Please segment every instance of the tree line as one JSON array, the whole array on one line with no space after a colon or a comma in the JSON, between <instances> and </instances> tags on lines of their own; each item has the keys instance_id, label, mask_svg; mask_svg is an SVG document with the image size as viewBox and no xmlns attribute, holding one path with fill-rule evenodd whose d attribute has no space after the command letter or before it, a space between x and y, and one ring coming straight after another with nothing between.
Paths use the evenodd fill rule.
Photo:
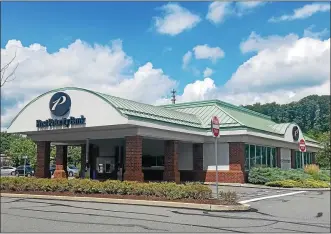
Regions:
<instances>
[{"instance_id":1,"label":"tree line","mask_svg":"<svg viewBox=\"0 0 331 234\"><path fill-rule=\"evenodd\" d=\"M330 140L330 95L324 95L320 96L316 95L310 95L296 102L292 102L288 104L278 104L274 102L265 104L256 103L252 105L242 106L244 107L257 112L270 116L273 121L277 123L283 123L294 122L298 124L302 130L307 136L320 142L324 148L317 153L317 163L322 167L330 168L330 159L331 155Z\"/></svg>"}]
</instances>

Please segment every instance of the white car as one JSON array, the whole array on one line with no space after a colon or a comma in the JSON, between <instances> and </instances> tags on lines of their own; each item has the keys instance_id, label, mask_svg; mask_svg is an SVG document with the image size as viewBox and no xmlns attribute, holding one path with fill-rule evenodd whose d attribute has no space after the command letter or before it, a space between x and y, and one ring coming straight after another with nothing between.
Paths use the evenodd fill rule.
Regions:
<instances>
[{"instance_id":1,"label":"white car","mask_svg":"<svg viewBox=\"0 0 331 234\"><path fill-rule=\"evenodd\" d=\"M8 176L10 175L14 176L15 174L15 172L16 168L11 166L4 166L0 168L1 172L1 175Z\"/></svg>"}]
</instances>

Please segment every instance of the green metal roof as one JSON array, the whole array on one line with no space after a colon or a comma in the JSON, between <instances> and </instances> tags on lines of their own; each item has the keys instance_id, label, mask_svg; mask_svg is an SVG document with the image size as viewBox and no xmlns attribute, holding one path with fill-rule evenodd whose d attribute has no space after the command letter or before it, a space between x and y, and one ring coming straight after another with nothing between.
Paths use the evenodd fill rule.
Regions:
<instances>
[{"instance_id":1,"label":"green metal roof","mask_svg":"<svg viewBox=\"0 0 331 234\"><path fill-rule=\"evenodd\" d=\"M123 114L129 116L154 120L175 124L198 128L201 128L201 122L199 118L193 114L185 113L164 108L147 104L137 102L130 100L109 95L101 93L96 93L102 96L110 102L117 109Z\"/></svg>"},{"instance_id":2,"label":"green metal roof","mask_svg":"<svg viewBox=\"0 0 331 234\"><path fill-rule=\"evenodd\" d=\"M137 102L85 89L73 87L67 87L49 91L39 96L33 100L23 108L17 116L13 119L12 123L29 105L48 93L52 92L70 90L79 90L91 93L103 99L119 111L123 115L136 119L140 119L155 122L163 122L163 123L180 125L183 127L195 128L203 131L210 128L210 121L212 116L217 116L221 119L220 128L248 128L283 135L290 123L278 124L272 121L271 117L252 111L248 109L217 100L203 101L157 106ZM318 142L305 136L305 140L318 143Z\"/></svg>"}]
</instances>

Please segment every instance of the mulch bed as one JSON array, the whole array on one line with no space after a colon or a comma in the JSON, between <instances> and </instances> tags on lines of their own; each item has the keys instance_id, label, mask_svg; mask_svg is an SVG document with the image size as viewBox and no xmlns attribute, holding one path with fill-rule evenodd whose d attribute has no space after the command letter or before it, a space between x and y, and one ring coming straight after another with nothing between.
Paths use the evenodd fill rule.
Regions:
<instances>
[{"instance_id":1,"label":"mulch bed","mask_svg":"<svg viewBox=\"0 0 331 234\"><path fill-rule=\"evenodd\" d=\"M104 194L84 194L68 192L53 192L31 191L4 191L4 190L0 192L2 193L23 194L44 195L60 196L81 197L107 198L118 199L122 199L143 200L161 201L174 202L189 203L200 204L222 205L240 205L237 203L233 203L219 200L215 199L196 200L194 199L185 199L171 200L159 197L152 196L132 195L126 195Z\"/></svg>"}]
</instances>

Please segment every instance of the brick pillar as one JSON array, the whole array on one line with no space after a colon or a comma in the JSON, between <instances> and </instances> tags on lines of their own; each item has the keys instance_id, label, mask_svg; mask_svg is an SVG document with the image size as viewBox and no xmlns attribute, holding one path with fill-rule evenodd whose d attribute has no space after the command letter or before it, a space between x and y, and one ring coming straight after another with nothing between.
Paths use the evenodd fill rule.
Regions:
<instances>
[{"instance_id":1,"label":"brick pillar","mask_svg":"<svg viewBox=\"0 0 331 234\"><path fill-rule=\"evenodd\" d=\"M178 170L178 141L168 140L169 141L165 141L164 164L164 180L167 181L171 181L173 182L180 183L180 174Z\"/></svg>"},{"instance_id":2,"label":"brick pillar","mask_svg":"<svg viewBox=\"0 0 331 234\"><path fill-rule=\"evenodd\" d=\"M294 169L296 165L295 164L295 150L292 149L291 152L291 168L293 168Z\"/></svg>"},{"instance_id":3,"label":"brick pillar","mask_svg":"<svg viewBox=\"0 0 331 234\"><path fill-rule=\"evenodd\" d=\"M66 163L67 157L67 146L59 145L57 145L56 148L56 168L54 172L54 178L67 178L67 161Z\"/></svg>"},{"instance_id":4,"label":"brick pillar","mask_svg":"<svg viewBox=\"0 0 331 234\"><path fill-rule=\"evenodd\" d=\"M36 142L37 146L37 154L36 171L35 176L38 178L49 178L51 177L50 172L50 142L46 142L45 141L41 142Z\"/></svg>"},{"instance_id":5,"label":"brick pillar","mask_svg":"<svg viewBox=\"0 0 331 234\"><path fill-rule=\"evenodd\" d=\"M80 176L81 178L85 178L86 161L86 145L84 144L82 145L81 146L81 165Z\"/></svg>"},{"instance_id":6,"label":"brick pillar","mask_svg":"<svg viewBox=\"0 0 331 234\"><path fill-rule=\"evenodd\" d=\"M144 175L142 171L142 148L143 138L140 136L127 136L126 139L126 152L124 180L133 181L138 181L143 182L144 180Z\"/></svg>"},{"instance_id":7,"label":"brick pillar","mask_svg":"<svg viewBox=\"0 0 331 234\"><path fill-rule=\"evenodd\" d=\"M281 148L277 147L276 150L276 160L277 164L276 164L278 168L281 168Z\"/></svg>"},{"instance_id":8,"label":"brick pillar","mask_svg":"<svg viewBox=\"0 0 331 234\"><path fill-rule=\"evenodd\" d=\"M197 144L193 144L193 161L194 179L196 181L204 181L203 164L203 143L195 143Z\"/></svg>"},{"instance_id":9,"label":"brick pillar","mask_svg":"<svg viewBox=\"0 0 331 234\"><path fill-rule=\"evenodd\" d=\"M229 143L229 166L230 172L226 181L227 182L244 183L245 181L245 169L244 165L245 161L245 144L243 143Z\"/></svg>"}]
</instances>

